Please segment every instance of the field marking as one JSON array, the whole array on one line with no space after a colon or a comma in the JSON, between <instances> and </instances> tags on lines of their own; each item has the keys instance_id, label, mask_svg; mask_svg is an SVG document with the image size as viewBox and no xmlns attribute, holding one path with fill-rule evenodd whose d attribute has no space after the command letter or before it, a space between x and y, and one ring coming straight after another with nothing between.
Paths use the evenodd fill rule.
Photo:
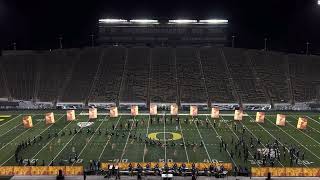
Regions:
<instances>
[{"instance_id":1,"label":"field marking","mask_svg":"<svg viewBox=\"0 0 320 180\"><path fill-rule=\"evenodd\" d=\"M102 151L101 152L99 156L99 161L100 161L103 154L108 144L111 139L111 135L105 144ZM118 126L118 124L120 120L122 117L121 115L118 119L116 124L115 127L116 129Z\"/></svg>"},{"instance_id":2,"label":"field marking","mask_svg":"<svg viewBox=\"0 0 320 180\"><path fill-rule=\"evenodd\" d=\"M3 162L0 166L2 166L6 163L12 158L14 157L14 154L8 158L5 162ZM37 138L38 137L45 131L53 125L52 123L51 125L50 125L40 133L38 133L40 134L35 137ZM60 117L57 121L58 121L64 116Z\"/></svg>"},{"instance_id":3,"label":"field marking","mask_svg":"<svg viewBox=\"0 0 320 180\"><path fill-rule=\"evenodd\" d=\"M23 114L21 114L17 115L17 116L2 124L0 126L1 127L6 124L12 121L22 115Z\"/></svg>"},{"instance_id":4,"label":"field marking","mask_svg":"<svg viewBox=\"0 0 320 180\"><path fill-rule=\"evenodd\" d=\"M145 144L143 152L143 162L145 162L145 153L147 148L147 144L145 142ZM149 128L150 120L151 116L149 114L149 117L148 122L146 135L148 136Z\"/></svg>"},{"instance_id":5,"label":"field marking","mask_svg":"<svg viewBox=\"0 0 320 180\"><path fill-rule=\"evenodd\" d=\"M314 119L309 116L305 116L317 123L320 124L320 122L318 122L318 121Z\"/></svg>"},{"instance_id":6,"label":"field marking","mask_svg":"<svg viewBox=\"0 0 320 180\"><path fill-rule=\"evenodd\" d=\"M221 117L224 121L224 122L227 126L232 132L236 137L239 141L239 136L232 130L233 129L228 126L230 125L228 125L223 117ZM248 151L248 152L253 159L254 159L254 157L250 151ZM259 167L261 166L257 163L257 164ZM280 164L283 166L281 163ZM250 132L251 132L251 131L250 130ZM263 146L264 146L264 145L263 144ZM249 149L249 148L248 147L248 149ZM235 151L235 153L236 153L236 152Z\"/></svg>"},{"instance_id":7,"label":"field marking","mask_svg":"<svg viewBox=\"0 0 320 180\"><path fill-rule=\"evenodd\" d=\"M102 121L99 125L97 129L95 131L91 136L89 139L89 140L86 144L82 149L78 155L78 157L81 157L81 155L87 146L91 141L91 139L95 136L97 131L98 131L101 126L105 121ZM76 162L75 160L72 165L73 166ZM105 116L104 120L108 117L106 116Z\"/></svg>"},{"instance_id":8,"label":"field marking","mask_svg":"<svg viewBox=\"0 0 320 180\"><path fill-rule=\"evenodd\" d=\"M166 127L165 126L166 122L166 118L164 114L163 116L164 130L164 144L165 154L165 158L164 159L166 163L167 156L166 152L167 154L166 150L167 152L166 147L167 147L166 142Z\"/></svg>"},{"instance_id":9,"label":"field marking","mask_svg":"<svg viewBox=\"0 0 320 180\"><path fill-rule=\"evenodd\" d=\"M286 149L289 153L289 149L285 146L283 145L285 144L281 143L281 141L276 138L277 137L273 137L275 136L273 135L259 123L256 123L266 132L273 138L276 140L278 140L279 143L286 148ZM305 165L303 166L308 167L304 162L305 161L300 161ZM249 117L253 120L255 119L250 116ZM295 158L298 158L299 159L295 154L294 153Z\"/></svg>"},{"instance_id":10,"label":"field marking","mask_svg":"<svg viewBox=\"0 0 320 180\"><path fill-rule=\"evenodd\" d=\"M5 135L17 127L21 125L20 122L19 124L13 127L9 130L3 134L0 135L0 137L4 136Z\"/></svg>"},{"instance_id":11,"label":"field marking","mask_svg":"<svg viewBox=\"0 0 320 180\"><path fill-rule=\"evenodd\" d=\"M220 141L221 143L222 141L221 136L219 135L217 131L212 124L210 120L207 121L210 123L210 124L213 130L214 130ZM232 157L231 156L229 151L228 150L227 148L226 150L227 152L234 165L238 168L237 164L236 163ZM206 118L207 119L208 119L207 115Z\"/></svg>"},{"instance_id":12,"label":"field marking","mask_svg":"<svg viewBox=\"0 0 320 180\"><path fill-rule=\"evenodd\" d=\"M319 133L320 135L320 131L315 128L314 128L309 124L306 126L309 127L313 130ZM297 116L289 115L293 118L299 117ZM315 121L315 122L319 123L316 121Z\"/></svg>"},{"instance_id":13,"label":"field marking","mask_svg":"<svg viewBox=\"0 0 320 180\"><path fill-rule=\"evenodd\" d=\"M79 132L78 130L72 137L58 153L50 162L48 165L49 167L51 163L54 162L54 161L66 147L73 139ZM80 127L80 130L84 128L85 127ZM87 122L90 120L89 118Z\"/></svg>"},{"instance_id":14,"label":"field marking","mask_svg":"<svg viewBox=\"0 0 320 180\"><path fill-rule=\"evenodd\" d=\"M47 146L57 137L53 137L50 141L45 144L46 145L42 147L31 159L33 159ZM59 131L58 134L62 132L64 129L70 125L72 121L71 121Z\"/></svg>"},{"instance_id":15,"label":"field marking","mask_svg":"<svg viewBox=\"0 0 320 180\"><path fill-rule=\"evenodd\" d=\"M291 126L296 130L299 131L311 139L315 142L320 145L320 142L316 140L307 134L305 132L301 130L296 128L296 126L294 126L289 122L287 123Z\"/></svg>"},{"instance_id":16,"label":"field marking","mask_svg":"<svg viewBox=\"0 0 320 180\"><path fill-rule=\"evenodd\" d=\"M240 122L253 136L257 139L259 138L246 126L245 125L245 124L240 121ZM280 164L283 168L285 166L277 159L276 159ZM266 147L262 142L261 144L265 149ZM251 116L248 117L250 118L253 120L255 119L251 118L252 117ZM283 144L280 142L279 140L280 144Z\"/></svg>"},{"instance_id":17,"label":"field marking","mask_svg":"<svg viewBox=\"0 0 320 180\"><path fill-rule=\"evenodd\" d=\"M289 134L279 127L277 125L267 118L264 119L266 119L270 122L275 126L281 130L286 134L292 138L292 139L298 143L312 154L320 160L320 157L315 154L309 149L304 145L302 144L294 138Z\"/></svg>"},{"instance_id":18,"label":"field marking","mask_svg":"<svg viewBox=\"0 0 320 180\"><path fill-rule=\"evenodd\" d=\"M197 130L202 142L203 142L204 147L210 162L211 162L211 159L210 154L209 154L205 144L203 140L203 138L199 130L199 129L196 124L194 120L194 119L193 117L193 121L195 125Z\"/></svg>"},{"instance_id":19,"label":"field marking","mask_svg":"<svg viewBox=\"0 0 320 180\"><path fill-rule=\"evenodd\" d=\"M0 150L0 151L8 145L18 138L22 135L29 131L30 130L38 124L41 122L39 121L35 124L34 125L32 128L29 128L23 132L19 135L14 138L14 139L7 143L5 143L7 144L3 146Z\"/></svg>"},{"instance_id":20,"label":"field marking","mask_svg":"<svg viewBox=\"0 0 320 180\"><path fill-rule=\"evenodd\" d=\"M188 152L187 151L185 142L182 128L180 121L179 119L180 132L181 132L183 142L186 155L188 164L190 162L189 159Z\"/></svg>"},{"instance_id":21,"label":"field marking","mask_svg":"<svg viewBox=\"0 0 320 180\"><path fill-rule=\"evenodd\" d=\"M131 125L130 131L129 131L126 142L124 147L120 158L120 162L122 162L123 157L125 153L125 150L129 140L129 138L131 134L131 132L133 128L135 122L133 121ZM135 118L134 119L135 121Z\"/></svg>"}]
</instances>

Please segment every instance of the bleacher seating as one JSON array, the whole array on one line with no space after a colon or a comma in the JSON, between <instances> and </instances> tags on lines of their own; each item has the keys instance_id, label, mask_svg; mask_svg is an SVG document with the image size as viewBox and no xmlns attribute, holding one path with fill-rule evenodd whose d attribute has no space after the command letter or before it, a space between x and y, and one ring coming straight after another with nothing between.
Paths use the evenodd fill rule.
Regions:
<instances>
[{"instance_id":1,"label":"bleacher seating","mask_svg":"<svg viewBox=\"0 0 320 180\"><path fill-rule=\"evenodd\" d=\"M264 103L271 102L275 104L283 103L312 101L320 99L320 58L316 56L309 56L252 50L215 47L179 47L175 48L169 47L118 47L102 47L79 49L74 49L34 52L33 51L4 53L0 58L0 98L6 98L10 95L12 99L21 100L49 102L134 102L146 102L171 103L179 101L183 103L234 103L238 102L238 95L243 103Z\"/></svg>"},{"instance_id":2,"label":"bleacher seating","mask_svg":"<svg viewBox=\"0 0 320 180\"><path fill-rule=\"evenodd\" d=\"M206 94L204 82L204 80L202 79L200 67L198 54L197 53L199 52L197 48L178 48L177 47L175 57L176 55L176 63L179 83L180 91L180 97L181 102L196 103L196 102L205 103L208 101Z\"/></svg>"}]
</instances>

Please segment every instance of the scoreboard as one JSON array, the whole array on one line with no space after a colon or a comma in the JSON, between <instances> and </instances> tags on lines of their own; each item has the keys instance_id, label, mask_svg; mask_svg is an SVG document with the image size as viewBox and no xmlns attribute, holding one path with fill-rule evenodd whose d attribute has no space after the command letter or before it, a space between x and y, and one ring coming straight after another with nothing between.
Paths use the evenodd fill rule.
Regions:
<instances>
[{"instance_id":1,"label":"scoreboard","mask_svg":"<svg viewBox=\"0 0 320 180\"><path fill-rule=\"evenodd\" d=\"M99 35L98 40L99 44L104 44L111 45L120 44L124 45L133 44L166 45L195 45L199 44L204 45L211 45L222 46L226 45L227 41L227 23L216 23L212 24L208 23L200 23L200 21L195 20L195 22L189 23L169 23L169 21L162 21L158 23L137 23L130 21L125 20L121 23L117 22L108 23L99 20Z\"/></svg>"}]
</instances>

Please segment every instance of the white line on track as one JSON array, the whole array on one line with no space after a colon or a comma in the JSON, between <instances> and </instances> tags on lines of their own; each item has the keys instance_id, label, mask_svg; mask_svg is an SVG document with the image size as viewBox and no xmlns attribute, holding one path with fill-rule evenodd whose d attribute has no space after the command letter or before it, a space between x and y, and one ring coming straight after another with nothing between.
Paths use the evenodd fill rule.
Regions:
<instances>
[{"instance_id":1,"label":"white line on track","mask_svg":"<svg viewBox=\"0 0 320 180\"><path fill-rule=\"evenodd\" d=\"M318 122L318 121L314 119L309 116L305 116L317 123L320 124L320 122Z\"/></svg>"},{"instance_id":2,"label":"white line on track","mask_svg":"<svg viewBox=\"0 0 320 180\"><path fill-rule=\"evenodd\" d=\"M99 156L99 161L100 161L103 154L108 144L111 139L111 135L105 144L102 151L101 152ZM121 115L118 119L116 124L115 127L116 129L118 126L118 124L120 120L122 117Z\"/></svg>"},{"instance_id":3,"label":"white line on track","mask_svg":"<svg viewBox=\"0 0 320 180\"><path fill-rule=\"evenodd\" d=\"M221 117L224 121L224 122L227 126L232 132L236 137L239 141L239 138L237 134L232 130L233 129L228 126L230 125L228 125L223 117ZM254 158L251 152L249 150L248 152L253 159L254 159ZM257 163L257 164L259 167L261 166ZM283 166L281 163L280 164ZM250 132L251 132L251 131L250 130ZM264 145L263 144L263 146L264 146Z\"/></svg>"},{"instance_id":4,"label":"white line on track","mask_svg":"<svg viewBox=\"0 0 320 180\"><path fill-rule=\"evenodd\" d=\"M217 131L212 124L210 120L207 121L210 123L210 124L212 128L215 132L216 134L219 138L220 142L222 142L221 136L219 135ZM236 163L232 157L231 156L229 151L227 150L226 150L230 158L235 166L236 167L238 167ZM207 115L206 118L207 120Z\"/></svg>"},{"instance_id":5,"label":"white line on track","mask_svg":"<svg viewBox=\"0 0 320 180\"><path fill-rule=\"evenodd\" d=\"M210 154L209 154L205 144L203 140L203 138L199 130L199 129L196 124L194 120L193 118L193 120L194 124L197 130L202 142L203 142L204 147L210 162L211 162L211 159Z\"/></svg>"},{"instance_id":6,"label":"white line on track","mask_svg":"<svg viewBox=\"0 0 320 180\"><path fill-rule=\"evenodd\" d=\"M99 125L97 129L95 131L91 136L92 137L90 137L88 142L86 142L85 146L84 146L78 155L79 158L87 146L91 141L91 140L94 136L101 126L105 121L102 121ZM72 165L73 166L76 162L75 160ZM105 116L104 120L108 117L106 116Z\"/></svg>"},{"instance_id":7,"label":"white line on track","mask_svg":"<svg viewBox=\"0 0 320 180\"><path fill-rule=\"evenodd\" d=\"M129 131L126 142L124 147L120 158L120 162L122 162L123 157L125 153L126 147L128 143L130 135L131 135L131 132L133 128L135 122L134 120L131 125L130 131ZM133 119L135 120L135 118Z\"/></svg>"},{"instance_id":8,"label":"white line on track","mask_svg":"<svg viewBox=\"0 0 320 180\"><path fill-rule=\"evenodd\" d=\"M147 147L147 144L145 143L143 154L143 162L145 162L145 155ZM149 126L151 117L149 114L149 118L148 122L146 135L148 135L149 130Z\"/></svg>"},{"instance_id":9,"label":"white line on track","mask_svg":"<svg viewBox=\"0 0 320 180\"><path fill-rule=\"evenodd\" d=\"M52 124L50 125L40 133L35 137L37 138L38 137L44 132L52 126L54 124ZM14 153L12 156L8 158L5 162L3 162L0 166L2 166L6 163L13 157L14 157ZM64 116L60 117L57 121L58 121ZM40 122L39 120L38 124Z\"/></svg>"},{"instance_id":10,"label":"white line on track","mask_svg":"<svg viewBox=\"0 0 320 180\"><path fill-rule=\"evenodd\" d=\"M186 155L188 164L190 162L189 159L188 153L186 147L183 133L182 127L179 119L180 132L181 132L183 142Z\"/></svg>"},{"instance_id":11,"label":"white line on track","mask_svg":"<svg viewBox=\"0 0 320 180\"><path fill-rule=\"evenodd\" d=\"M293 139L295 141L307 150L316 157L320 160L320 157L315 154L304 145L302 144L294 138L289 134L279 127L277 125L267 118L264 118L267 120L278 128Z\"/></svg>"},{"instance_id":12,"label":"white line on track","mask_svg":"<svg viewBox=\"0 0 320 180\"><path fill-rule=\"evenodd\" d=\"M21 116L23 114L21 114L17 115L17 116L2 124L0 126L1 127L6 124Z\"/></svg>"}]
</instances>

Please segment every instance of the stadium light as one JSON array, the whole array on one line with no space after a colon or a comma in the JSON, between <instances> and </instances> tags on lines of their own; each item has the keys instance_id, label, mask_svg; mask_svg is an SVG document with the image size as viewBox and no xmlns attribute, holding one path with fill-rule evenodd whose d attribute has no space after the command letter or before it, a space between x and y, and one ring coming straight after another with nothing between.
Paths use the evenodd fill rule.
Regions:
<instances>
[{"instance_id":1,"label":"stadium light","mask_svg":"<svg viewBox=\"0 0 320 180\"><path fill-rule=\"evenodd\" d=\"M209 19L205 20L201 20L199 21L200 23L215 24L228 24L228 20L220 19Z\"/></svg>"},{"instance_id":2,"label":"stadium light","mask_svg":"<svg viewBox=\"0 0 320 180\"><path fill-rule=\"evenodd\" d=\"M135 23L150 24L158 24L158 20L146 19L132 19L134 20L130 20L130 22Z\"/></svg>"},{"instance_id":3,"label":"stadium light","mask_svg":"<svg viewBox=\"0 0 320 180\"><path fill-rule=\"evenodd\" d=\"M320 0L318 0L318 5L320 5Z\"/></svg>"},{"instance_id":4,"label":"stadium light","mask_svg":"<svg viewBox=\"0 0 320 180\"><path fill-rule=\"evenodd\" d=\"M174 20L169 20L169 24L188 24L197 23L197 20L193 20L183 19L178 19Z\"/></svg>"},{"instance_id":5,"label":"stadium light","mask_svg":"<svg viewBox=\"0 0 320 180\"><path fill-rule=\"evenodd\" d=\"M104 23L123 23L127 22L127 20L121 19L99 19L99 22Z\"/></svg>"}]
</instances>

